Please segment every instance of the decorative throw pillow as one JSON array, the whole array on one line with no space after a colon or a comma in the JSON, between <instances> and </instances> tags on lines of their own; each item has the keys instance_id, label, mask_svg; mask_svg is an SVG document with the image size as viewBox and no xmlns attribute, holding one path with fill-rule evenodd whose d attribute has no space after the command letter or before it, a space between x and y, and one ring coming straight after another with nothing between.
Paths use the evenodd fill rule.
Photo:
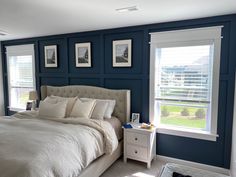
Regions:
<instances>
[{"instance_id":1,"label":"decorative throw pillow","mask_svg":"<svg viewBox=\"0 0 236 177\"><path fill-rule=\"evenodd\" d=\"M185 175L175 172L174 171L172 177L192 177L188 175Z\"/></svg>"},{"instance_id":2,"label":"decorative throw pillow","mask_svg":"<svg viewBox=\"0 0 236 177\"><path fill-rule=\"evenodd\" d=\"M76 101L70 114L70 117L81 117L90 118L94 109L94 108L96 104L96 100L93 100L83 101L79 99L76 100L78 101Z\"/></svg>"},{"instance_id":3,"label":"decorative throw pillow","mask_svg":"<svg viewBox=\"0 0 236 177\"><path fill-rule=\"evenodd\" d=\"M111 118L112 114L113 113L116 102L116 100L100 99L96 99L97 106L98 105L107 103L107 107L106 109L103 117L106 118ZM85 101L88 100L94 100L91 98L80 98L80 99Z\"/></svg>"},{"instance_id":4,"label":"decorative throw pillow","mask_svg":"<svg viewBox=\"0 0 236 177\"><path fill-rule=\"evenodd\" d=\"M105 113L104 117L107 118L111 118L112 116L112 114L114 110L116 102L116 100L105 100L108 101L108 106Z\"/></svg>"},{"instance_id":5,"label":"decorative throw pillow","mask_svg":"<svg viewBox=\"0 0 236 177\"><path fill-rule=\"evenodd\" d=\"M50 102L51 103L55 103L67 100L68 101L66 109L66 117L69 117L75 102L76 102L77 98L78 97L61 97L52 95L47 97L46 97L44 101Z\"/></svg>"},{"instance_id":6,"label":"decorative throw pillow","mask_svg":"<svg viewBox=\"0 0 236 177\"><path fill-rule=\"evenodd\" d=\"M39 117L44 118L44 117L49 118L63 118L65 117L67 102L67 100L59 102L55 103L51 103L46 101L40 101L39 108Z\"/></svg>"},{"instance_id":7,"label":"decorative throw pillow","mask_svg":"<svg viewBox=\"0 0 236 177\"><path fill-rule=\"evenodd\" d=\"M106 102L102 103L104 102L100 102L96 101L96 105L92 113L92 114L91 118L94 119L104 120L103 119L105 114L106 108L107 110L108 103Z\"/></svg>"},{"instance_id":8,"label":"decorative throw pillow","mask_svg":"<svg viewBox=\"0 0 236 177\"><path fill-rule=\"evenodd\" d=\"M57 99L53 98L52 94L51 96L47 96L43 101L50 103L53 103L54 104L58 102Z\"/></svg>"}]
</instances>

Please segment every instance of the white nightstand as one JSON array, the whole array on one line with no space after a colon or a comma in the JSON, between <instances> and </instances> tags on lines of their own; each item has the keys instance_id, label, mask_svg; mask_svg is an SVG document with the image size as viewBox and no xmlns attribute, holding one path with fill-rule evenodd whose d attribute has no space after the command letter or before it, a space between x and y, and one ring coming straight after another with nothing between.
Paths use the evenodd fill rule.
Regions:
<instances>
[{"instance_id":1,"label":"white nightstand","mask_svg":"<svg viewBox=\"0 0 236 177\"><path fill-rule=\"evenodd\" d=\"M133 125L132 124L133 128L124 129L124 162L127 162L127 158L136 160L144 162L148 163L147 164L147 168L150 168L151 166L151 162L154 157L156 157L156 130L154 127L152 130L142 129L138 127L141 125Z\"/></svg>"}]
</instances>

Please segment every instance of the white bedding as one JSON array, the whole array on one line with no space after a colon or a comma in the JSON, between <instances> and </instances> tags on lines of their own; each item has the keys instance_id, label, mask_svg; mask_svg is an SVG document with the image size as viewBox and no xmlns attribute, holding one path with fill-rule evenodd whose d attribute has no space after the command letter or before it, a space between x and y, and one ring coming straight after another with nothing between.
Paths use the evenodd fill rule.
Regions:
<instances>
[{"instance_id":1,"label":"white bedding","mask_svg":"<svg viewBox=\"0 0 236 177\"><path fill-rule=\"evenodd\" d=\"M95 159L105 153L110 154L117 148L118 142L114 130L110 124L105 121L79 118L79 119L72 118L49 120L35 119L36 114L31 112L18 114L14 117L0 117L0 176L3 177L75 177L79 175L82 169L86 167Z\"/></svg>"}]
</instances>

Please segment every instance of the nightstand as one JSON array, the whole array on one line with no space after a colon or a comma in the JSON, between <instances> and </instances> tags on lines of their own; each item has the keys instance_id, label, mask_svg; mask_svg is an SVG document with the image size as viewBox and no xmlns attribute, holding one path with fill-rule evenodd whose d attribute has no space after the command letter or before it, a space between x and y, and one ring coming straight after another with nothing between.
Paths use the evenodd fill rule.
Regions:
<instances>
[{"instance_id":1,"label":"nightstand","mask_svg":"<svg viewBox=\"0 0 236 177\"><path fill-rule=\"evenodd\" d=\"M156 157L156 129L154 128L150 130L148 129L142 129L141 130L140 125L131 125L134 127L125 129L124 127L124 162L126 163L128 158L131 159L140 161L148 163L147 164L147 168L151 168L151 162L154 157Z\"/></svg>"}]
</instances>

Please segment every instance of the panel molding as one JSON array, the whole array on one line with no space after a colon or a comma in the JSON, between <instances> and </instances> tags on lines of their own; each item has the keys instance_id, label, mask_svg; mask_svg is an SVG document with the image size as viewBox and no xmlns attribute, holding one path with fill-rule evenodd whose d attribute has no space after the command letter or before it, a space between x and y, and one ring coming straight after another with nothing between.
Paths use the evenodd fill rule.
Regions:
<instances>
[{"instance_id":1,"label":"panel molding","mask_svg":"<svg viewBox=\"0 0 236 177\"><path fill-rule=\"evenodd\" d=\"M220 93L219 107L220 112L218 126L219 137L216 142L206 142L202 140L193 139L174 136L158 135L159 150L161 154L170 156L204 163L229 168L232 125L231 125L233 117L232 112L233 108L233 104L232 100L234 92L234 75L236 64L236 49L235 51L236 41L236 14L221 16L179 21L155 24L144 25L91 31L56 35L6 41L1 42L2 52L5 46L35 43L36 79L38 92L42 84L57 85L55 86L63 85L84 83L88 83L100 86L120 89L123 88L129 88L133 90L132 95L132 112L141 112L142 120L146 122L149 120L149 49L149 33L153 32L184 29L191 28L224 25L223 33L227 34L222 40L222 49L220 81L221 88ZM112 68L112 45L111 41L114 39L122 39L125 38L133 38L136 46L135 53L137 57L132 58L136 63L129 68ZM96 50L92 51L96 57L97 63L90 68L82 69L72 67L76 63L71 58L74 51L73 41L78 39L90 39L96 43ZM50 43L55 41L63 46L58 50L63 50L62 55L59 55L60 59L59 68L54 70L42 68L42 64L44 57L42 48L42 44ZM5 112L11 114L7 109L8 99L6 63L5 52L2 53ZM202 151L206 148L211 150L208 152ZM187 150L180 148L185 145ZM229 85L225 88L225 83ZM108 45L106 41L110 41Z\"/></svg>"}]
</instances>

